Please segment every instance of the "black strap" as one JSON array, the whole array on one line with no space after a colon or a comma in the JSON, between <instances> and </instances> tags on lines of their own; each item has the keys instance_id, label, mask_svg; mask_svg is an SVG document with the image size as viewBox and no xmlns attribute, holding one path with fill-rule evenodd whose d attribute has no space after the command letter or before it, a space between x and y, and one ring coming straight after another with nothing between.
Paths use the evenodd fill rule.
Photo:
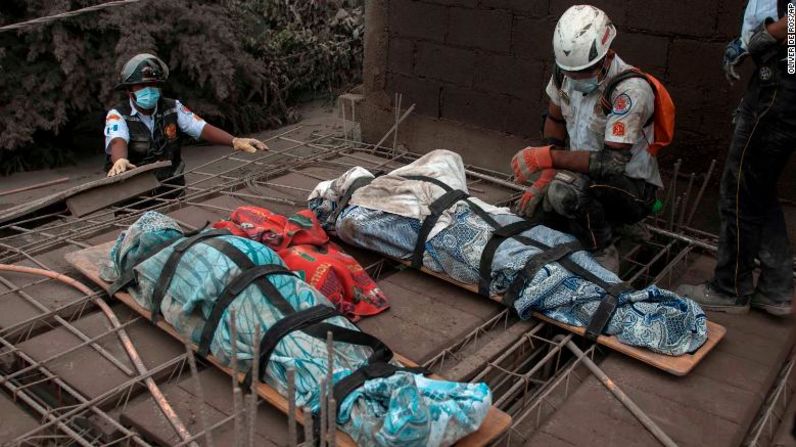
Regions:
<instances>
[{"instance_id":1,"label":"black strap","mask_svg":"<svg viewBox=\"0 0 796 447\"><path fill-rule=\"evenodd\" d=\"M256 280L272 275L293 275L295 274L281 265L273 264L260 265L248 270L244 271L232 280L224 289L214 304L210 315L206 321L201 335L198 350L198 354L204 358L208 355L213 337L224 312L231 303L248 287ZM284 297L276 289L279 297L265 296L271 301L280 299L284 301Z\"/></svg>"},{"instance_id":2,"label":"black strap","mask_svg":"<svg viewBox=\"0 0 796 447\"><path fill-rule=\"evenodd\" d=\"M236 264L241 272L246 272L257 267L243 252L227 241L220 239L211 239L204 242L210 246L219 251ZM287 315L293 313L294 309L290 303L284 298L276 287L269 281L265 277L255 279L254 283L260 290L283 315Z\"/></svg>"},{"instance_id":3,"label":"black strap","mask_svg":"<svg viewBox=\"0 0 796 447\"><path fill-rule=\"evenodd\" d=\"M537 225L534 222L526 220L521 220L495 229L484 249L481 256L479 268L479 292L482 296L489 297L490 293L490 286L492 279L491 275L492 271L492 265L496 251L504 241L532 228Z\"/></svg>"},{"instance_id":4,"label":"black strap","mask_svg":"<svg viewBox=\"0 0 796 447\"><path fill-rule=\"evenodd\" d=\"M135 272L135 268L167 247L176 242L179 238L164 241L149 249L131 268L126 271L109 287L108 292L109 296L113 296L121 290L125 289L136 282ZM203 227L195 230L183 233L183 237L191 237L202 231L209 223L208 221Z\"/></svg>"},{"instance_id":5,"label":"black strap","mask_svg":"<svg viewBox=\"0 0 796 447\"><path fill-rule=\"evenodd\" d=\"M268 363L273 352L279 342L286 336L296 330L300 330L329 318L341 315L332 307L320 305L317 305L310 308L287 315L272 325L265 333L259 341L258 379L262 380ZM245 391L251 388L253 377L253 368L250 368L245 377L241 385Z\"/></svg>"},{"instance_id":6,"label":"black strap","mask_svg":"<svg viewBox=\"0 0 796 447\"><path fill-rule=\"evenodd\" d=\"M525 265L517 274L503 296L503 303L508 307L513 309L515 301L518 299L527 282L532 280L539 270L547 264L559 261L576 251L582 250L581 243L575 241L555 246L542 251L532 256L527 260Z\"/></svg>"},{"instance_id":7,"label":"black strap","mask_svg":"<svg viewBox=\"0 0 796 447\"><path fill-rule=\"evenodd\" d=\"M431 231L436 224L443 212L457 202L468 197L464 191L458 190L450 190L433 202L429 207L431 213L424 219L419 232L411 260L412 267L418 269L422 267L423 263L423 256L425 252L425 245L428 237Z\"/></svg>"},{"instance_id":8,"label":"black strap","mask_svg":"<svg viewBox=\"0 0 796 447\"><path fill-rule=\"evenodd\" d=\"M359 177L354 180L338 202L337 206L328 219L332 222L335 222L344 209L347 207L354 193L360 188L370 184L375 179L370 177Z\"/></svg>"},{"instance_id":9,"label":"black strap","mask_svg":"<svg viewBox=\"0 0 796 447\"><path fill-rule=\"evenodd\" d=\"M438 179L429 176L419 175L411 175L407 176L400 176L408 180L422 181L426 182L431 183L443 189L447 192L453 191L453 188Z\"/></svg>"},{"instance_id":10,"label":"black strap","mask_svg":"<svg viewBox=\"0 0 796 447\"><path fill-rule=\"evenodd\" d=\"M184 239L176 245L164 264L157 282L154 287L152 295L151 318L152 322L157 322L161 314L161 307L162 301L169 287L178 265L182 257L189 248L195 244L211 238L230 234L228 230L218 229L212 229L192 236Z\"/></svg>"},{"instance_id":11,"label":"black strap","mask_svg":"<svg viewBox=\"0 0 796 447\"><path fill-rule=\"evenodd\" d=\"M598 336L600 336L608 325L617 307L618 303L617 295L607 293L600 303L597 309L591 318L585 330L584 336L589 340L595 342L597 341Z\"/></svg>"},{"instance_id":12,"label":"black strap","mask_svg":"<svg viewBox=\"0 0 796 447\"><path fill-rule=\"evenodd\" d=\"M595 284L606 291L606 295L601 301L601 305L595 313L587 326L588 331L585 335L589 340L596 341L596 336L600 335L608 324L618 304L618 298L621 293L631 290L631 285L625 282L615 283L608 283L590 271L568 258L561 258L558 261L562 266L571 272ZM527 245L534 246L543 250L549 249L550 247L532 239L522 236L518 236L514 238Z\"/></svg>"}]
</instances>

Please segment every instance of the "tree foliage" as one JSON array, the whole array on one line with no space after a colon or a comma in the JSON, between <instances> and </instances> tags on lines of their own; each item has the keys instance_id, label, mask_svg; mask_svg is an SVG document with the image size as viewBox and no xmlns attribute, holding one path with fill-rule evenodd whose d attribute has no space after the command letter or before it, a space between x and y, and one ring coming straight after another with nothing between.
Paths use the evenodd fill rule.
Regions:
<instances>
[{"instance_id":1,"label":"tree foliage","mask_svg":"<svg viewBox=\"0 0 796 447\"><path fill-rule=\"evenodd\" d=\"M61 163L74 134L89 130L101 142L104 112L124 96L114 89L123 63L135 53L154 52L170 65L171 75L165 94L182 100L203 117L238 134L285 123L296 118L290 107L306 96L328 93L359 79L362 58L363 0L146 0L136 4L112 8L14 32L0 33L0 165L5 171ZM101 3L97 0L3 0L0 4L0 24L8 24Z\"/></svg>"}]
</instances>

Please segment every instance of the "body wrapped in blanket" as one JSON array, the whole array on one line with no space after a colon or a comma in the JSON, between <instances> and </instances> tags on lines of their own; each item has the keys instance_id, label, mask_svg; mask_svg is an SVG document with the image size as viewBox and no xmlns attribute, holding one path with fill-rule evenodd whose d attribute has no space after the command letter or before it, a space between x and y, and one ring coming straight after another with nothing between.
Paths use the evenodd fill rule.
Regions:
<instances>
[{"instance_id":1,"label":"body wrapped in blanket","mask_svg":"<svg viewBox=\"0 0 796 447\"><path fill-rule=\"evenodd\" d=\"M491 393L486 384L467 384L433 380L409 371L400 371L385 377L367 380L339 403L338 426L360 445L403 446L442 446L451 444L479 428L491 405ZM194 244L183 252L159 307L164 319L186 338L201 346L203 330L222 292L243 273L239 260L230 252L239 252L254 266L272 265L284 269L284 263L273 250L256 241L231 235L217 235ZM100 269L103 280L114 282L132 269L136 281L126 289L141 306L152 310L154 292L165 265L179 243L187 240L174 220L154 212L148 212L119 236L111 252L109 263ZM235 296L223 312L209 344L209 352L221 363L228 366L234 361L243 372L251 367L257 327L262 335L285 317L273 296L252 282ZM276 345L261 377L283 396L287 395L287 369L294 368L296 372L296 400L299 407L307 406L318 412L320 380L326 376L328 367L325 340L298 330L287 333ZM332 307L331 303L318 291L295 275L285 272L264 277L296 312L318 306ZM341 342L334 342L333 381L337 383L368 362L373 351L367 347ZM358 332L356 327L341 315L324 319L325 323ZM231 340L231 316L234 308L237 339ZM232 358L232 343L236 344L238 358Z\"/></svg>"},{"instance_id":2,"label":"body wrapped in blanket","mask_svg":"<svg viewBox=\"0 0 796 447\"><path fill-rule=\"evenodd\" d=\"M441 186L418 177L432 178L454 190L467 191L464 167L460 155L446 150L436 150L425 155L413 163L376 178L362 167L353 168L337 179L319 183L309 197L309 206L327 228L347 243L401 259L408 259L412 256L424 219L431 214L432 204L446 192ZM705 314L695 302L652 285L642 290L627 290L618 294L618 304L604 331L625 344L643 347L668 355L679 355L697 350L707 340L707 322ZM481 258L494 229L472 205L476 205L501 226L522 221L507 209L494 207L472 197L469 202L460 200L442 212L427 236L421 265L435 272L443 273L460 282L478 284ZM587 326L607 292L603 288L565 269L559 262L549 262L537 270L517 291L513 305L520 318L528 319L535 310L553 319L575 326ZM494 254L488 288L491 294L505 294L529 260L543 251L539 248L510 238L501 243ZM588 252L580 250L568 255L568 259L606 284L622 283L616 275L600 266ZM574 237L540 225L522 232L521 236L551 247L574 243ZM342 210L337 203L347 200ZM352 185L358 186L351 196Z\"/></svg>"}]
</instances>

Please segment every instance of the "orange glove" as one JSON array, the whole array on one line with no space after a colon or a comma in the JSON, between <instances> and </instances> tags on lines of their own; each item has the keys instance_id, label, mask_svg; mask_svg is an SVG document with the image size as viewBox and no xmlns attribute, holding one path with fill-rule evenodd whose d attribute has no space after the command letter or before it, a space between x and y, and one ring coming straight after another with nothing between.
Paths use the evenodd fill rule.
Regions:
<instances>
[{"instance_id":1,"label":"orange glove","mask_svg":"<svg viewBox=\"0 0 796 447\"><path fill-rule=\"evenodd\" d=\"M543 199L546 193L550 183L556 175L556 170L552 169L543 169L541 173L536 181L528 188L519 201L516 211L518 215L528 218L533 218L539 205Z\"/></svg>"},{"instance_id":2,"label":"orange glove","mask_svg":"<svg viewBox=\"0 0 796 447\"><path fill-rule=\"evenodd\" d=\"M518 184L527 184L531 175L541 170L554 168L551 151L553 146L544 146L542 147L528 147L518 152L513 158L511 164L515 179Z\"/></svg>"}]
</instances>

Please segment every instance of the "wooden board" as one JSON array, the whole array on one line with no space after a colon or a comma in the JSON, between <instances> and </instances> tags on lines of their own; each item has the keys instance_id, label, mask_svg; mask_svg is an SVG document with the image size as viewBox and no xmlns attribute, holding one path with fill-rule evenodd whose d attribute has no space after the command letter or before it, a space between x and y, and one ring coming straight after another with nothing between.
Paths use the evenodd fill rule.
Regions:
<instances>
[{"instance_id":1,"label":"wooden board","mask_svg":"<svg viewBox=\"0 0 796 447\"><path fill-rule=\"evenodd\" d=\"M68 262L89 279L107 291L110 285L99 277L99 268L100 262L107 259L110 249L114 242L109 242L100 245L66 254L65 257ZM511 416L492 406L489 411L479 430L459 440L456 445L468 447L484 446L495 440L508 429L511 423ZM264 383L260 383L257 388L258 395L264 400L284 413L289 412L289 405L287 399L281 395L272 387ZM117 292L114 297L149 321L151 317L150 311L139 305L127 292ZM181 342L185 342L183 337L168 323L161 319L156 325ZM337 445L344 446L355 446L354 442L348 434L338 430L336 436ZM219 362L212 356L208 356L207 360L222 371L231 376L233 371ZM417 364L396 353L394 358L405 366L417 366ZM296 409L296 421L303 424L304 417L300 409ZM244 380L245 373L239 372L238 381ZM435 374L430 378L443 379ZM192 348L196 351L198 347L192 344Z\"/></svg>"},{"instance_id":2,"label":"wooden board","mask_svg":"<svg viewBox=\"0 0 796 447\"><path fill-rule=\"evenodd\" d=\"M705 343L694 353L677 356L672 356L655 353L646 349L623 344L614 336L600 335L597 339L597 343L613 350L631 357L675 376L684 376L693 370L726 334L726 327L709 320L707 324L708 338ZM554 325L581 336L585 334L585 328L568 325L545 316L535 311L533 317ZM450 283L478 294L478 285L463 283L455 280L446 275L431 271L423 266L422 271ZM502 296L492 295L489 299L502 303ZM400 263L407 266L412 265L409 261L394 259Z\"/></svg>"},{"instance_id":3,"label":"wooden board","mask_svg":"<svg viewBox=\"0 0 796 447\"><path fill-rule=\"evenodd\" d=\"M103 177L100 179L88 182L30 202L21 204L4 210L0 213L0 225L17 220L19 220L27 216L45 209L56 208L60 211L66 207L65 203L69 198L74 197L91 190L117 184L124 183L128 180L146 173L150 176L154 175L152 171L172 165L170 161L163 161L142 166L128 171L113 177ZM125 200L124 196L118 200Z\"/></svg>"},{"instance_id":4,"label":"wooden board","mask_svg":"<svg viewBox=\"0 0 796 447\"><path fill-rule=\"evenodd\" d=\"M147 194L157 188L160 184L159 180L155 177L154 171L150 171L124 179L120 182L109 183L97 186L85 191L76 194L66 199L66 204L71 214L77 217L82 217L112 205L138 196L143 194Z\"/></svg>"}]
</instances>

